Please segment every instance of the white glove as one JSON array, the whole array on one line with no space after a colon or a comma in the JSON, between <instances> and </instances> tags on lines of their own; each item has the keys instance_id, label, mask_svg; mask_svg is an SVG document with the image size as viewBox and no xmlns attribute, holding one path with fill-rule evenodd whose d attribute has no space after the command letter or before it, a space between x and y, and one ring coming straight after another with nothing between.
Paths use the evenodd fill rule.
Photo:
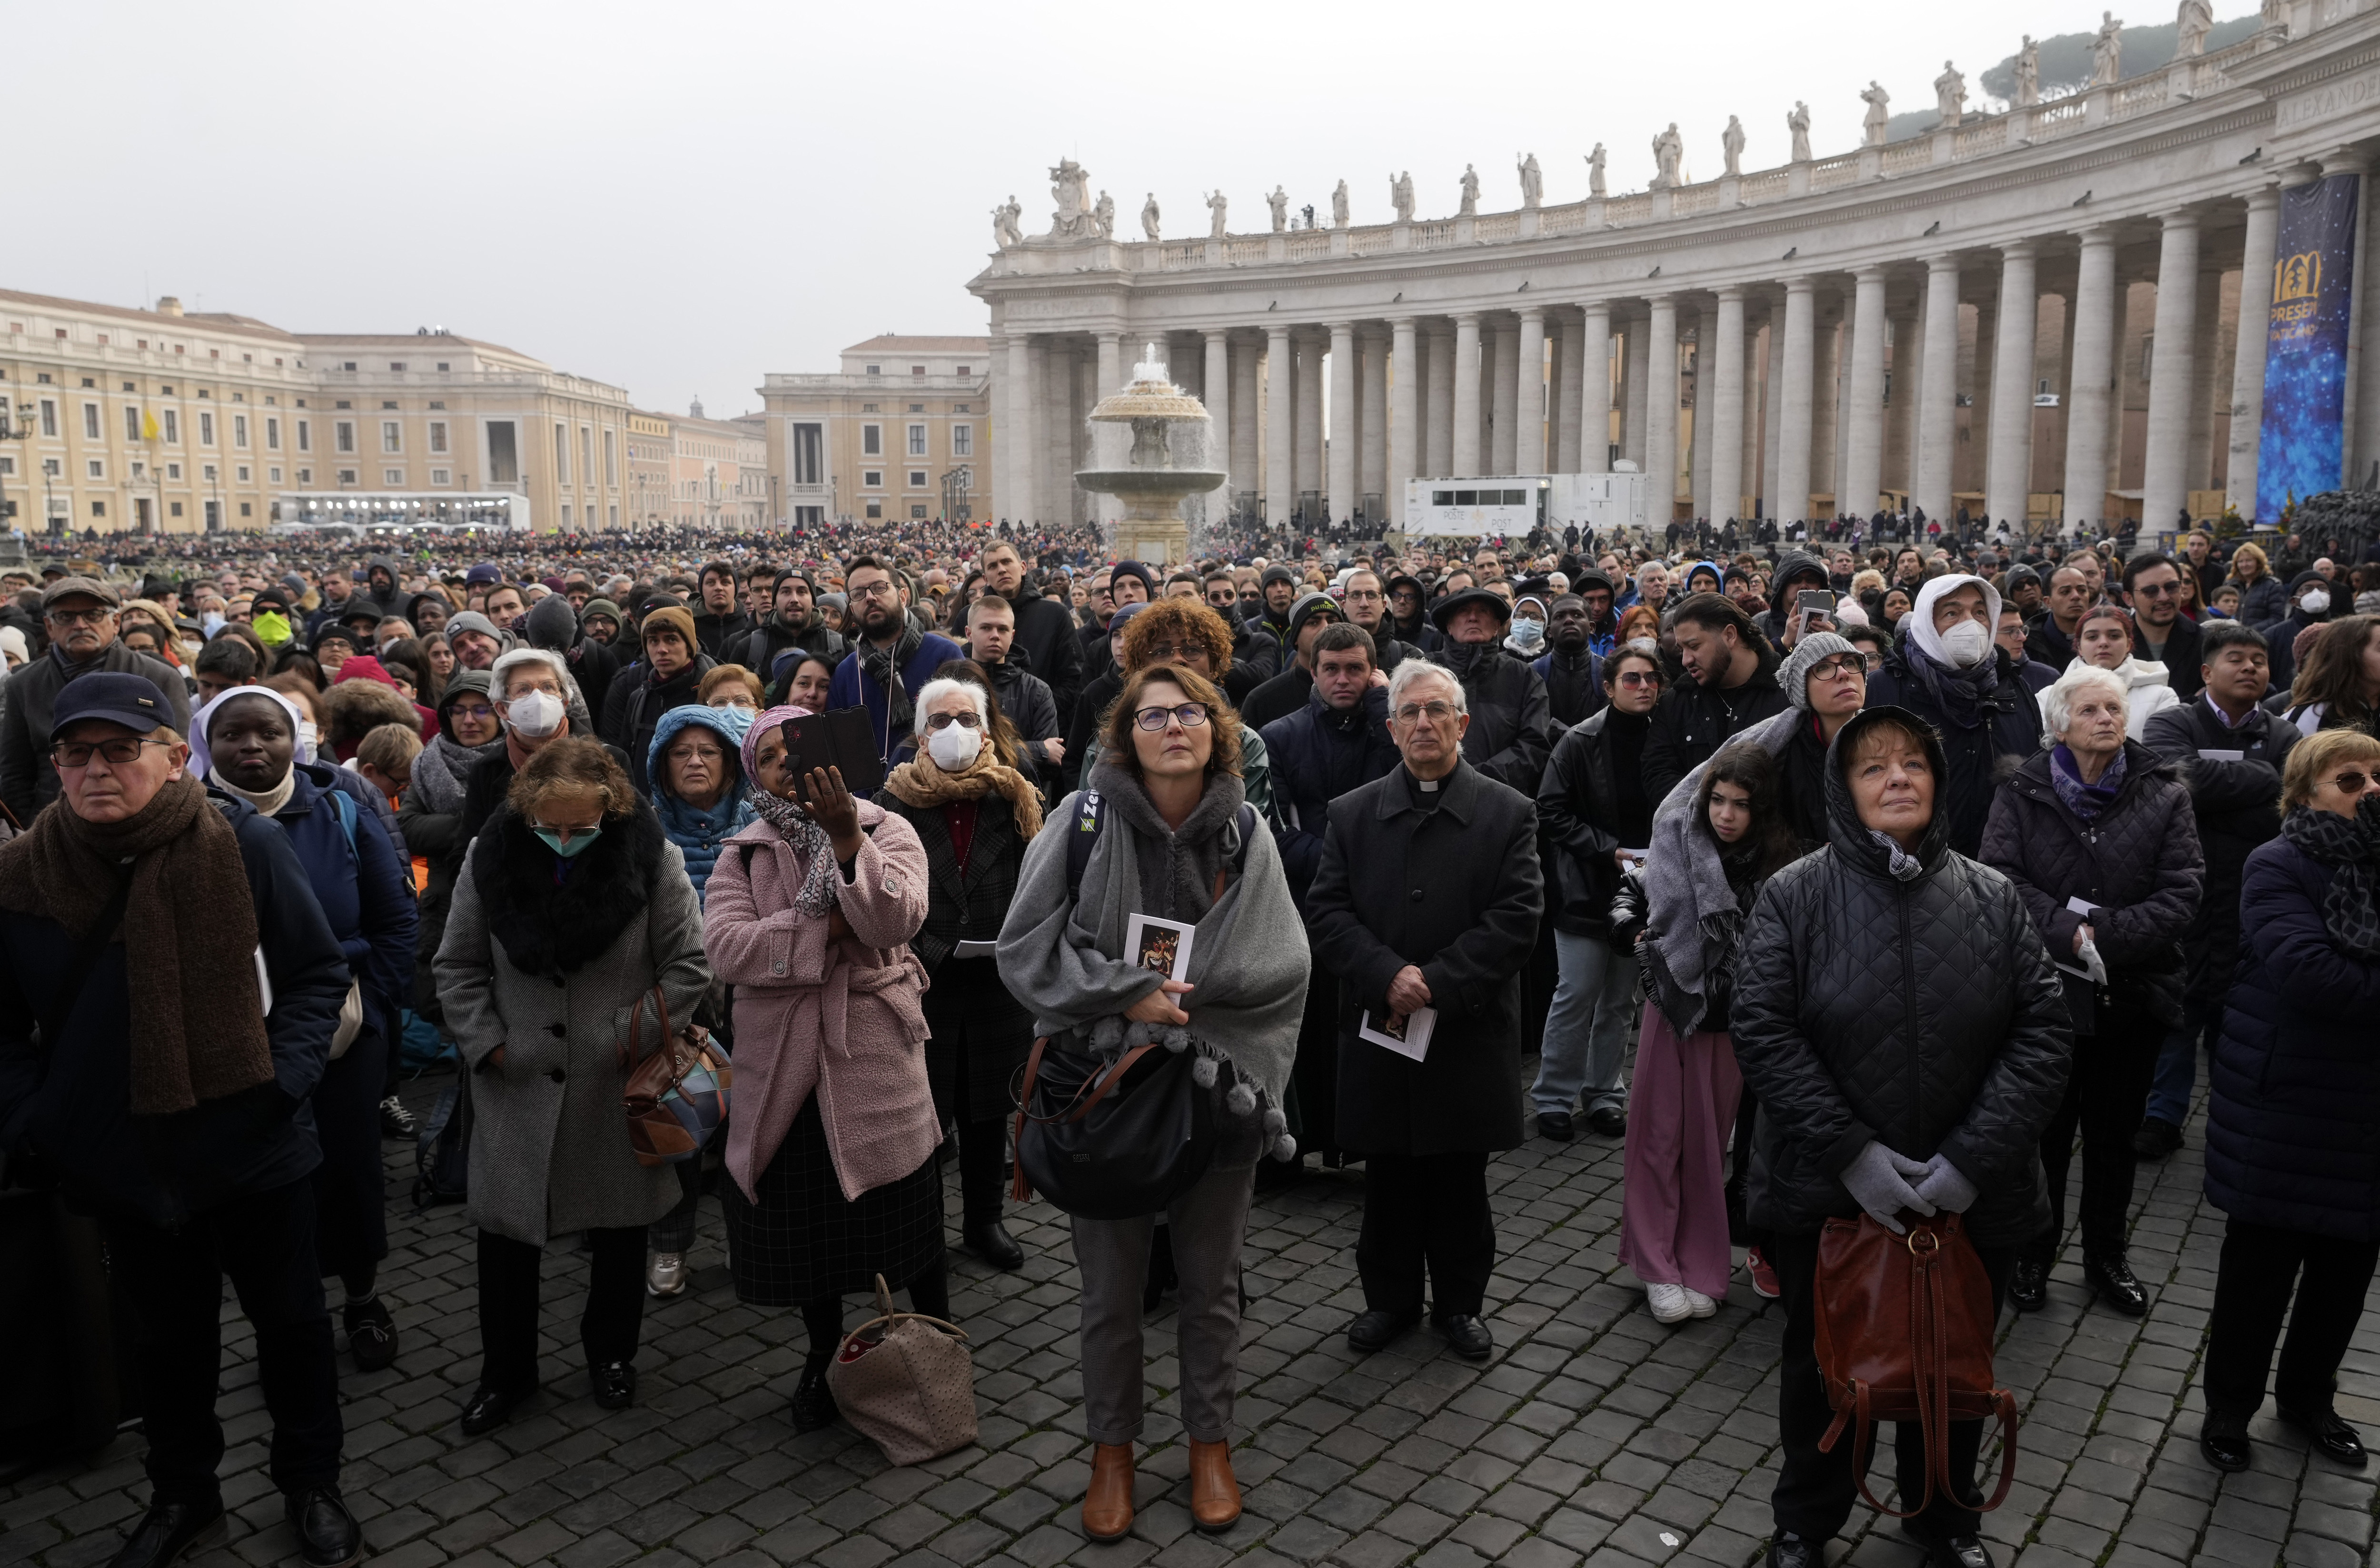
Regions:
<instances>
[{"instance_id":1,"label":"white glove","mask_svg":"<svg viewBox=\"0 0 2380 1568\"><path fill-rule=\"evenodd\" d=\"M1921 1198L1948 1212L1963 1214L1978 1197L1977 1188L1944 1155L1937 1153L1927 1161L1923 1177L1916 1183L1916 1192Z\"/></svg>"},{"instance_id":2,"label":"white glove","mask_svg":"<svg viewBox=\"0 0 2380 1568\"><path fill-rule=\"evenodd\" d=\"M1904 1208L1930 1217L1937 1210L1910 1183L1927 1174L1929 1168L1925 1162L1911 1160L1888 1148L1879 1140L1873 1140L1840 1174L1842 1184L1867 1215L1896 1235L1907 1234L1897 1216Z\"/></svg>"}]
</instances>

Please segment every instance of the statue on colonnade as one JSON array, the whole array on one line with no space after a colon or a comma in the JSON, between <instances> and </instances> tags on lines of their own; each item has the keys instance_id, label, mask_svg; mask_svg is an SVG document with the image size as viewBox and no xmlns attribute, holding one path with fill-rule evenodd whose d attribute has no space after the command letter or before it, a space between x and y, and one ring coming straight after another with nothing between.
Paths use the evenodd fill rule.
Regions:
<instances>
[{"instance_id":1,"label":"statue on colonnade","mask_svg":"<svg viewBox=\"0 0 2380 1568\"><path fill-rule=\"evenodd\" d=\"M1542 203L1543 183L1541 168L1533 152L1522 156L1517 167L1522 194L1522 204L1524 209L1537 209Z\"/></svg>"},{"instance_id":2,"label":"statue on colonnade","mask_svg":"<svg viewBox=\"0 0 2380 1568\"><path fill-rule=\"evenodd\" d=\"M1868 105L1864 120L1864 144L1872 148L1885 145L1889 114L1889 94L1873 79L1870 87L1860 93L1861 99Z\"/></svg>"},{"instance_id":3,"label":"statue on colonnade","mask_svg":"<svg viewBox=\"0 0 2380 1568\"><path fill-rule=\"evenodd\" d=\"M1104 240L1113 238L1115 205L1111 196L1102 189L1093 210L1092 225L1095 237Z\"/></svg>"},{"instance_id":4,"label":"statue on colonnade","mask_svg":"<svg viewBox=\"0 0 2380 1568\"><path fill-rule=\"evenodd\" d=\"M1791 140L1791 161L1794 163L1808 163L1812 157L1810 136L1811 117L1807 103L1797 100L1794 109L1788 116L1788 127Z\"/></svg>"},{"instance_id":5,"label":"statue on colonnade","mask_svg":"<svg viewBox=\"0 0 2380 1568\"><path fill-rule=\"evenodd\" d=\"M2215 23L2210 0L2180 0L2177 19L2177 57L2197 57L2204 55L2207 36Z\"/></svg>"},{"instance_id":6,"label":"statue on colonnade","mask_svg":"<svg viewBox=\"0 0 2380 1568\"><path fill-rule=\"evenodd\" d=\"M1657 174L1652 188L1671 188L1680 184L1683 154L1682 139L1674 121L1652 140L1652 149L1657 161Z\"/></svg>"},{"instance_id":7,"label":"statue on colonnade","mask_svg":"<svg viewBox=\"0 0 2380 1568\"><path fill-rule=\"evenodd\" d=\"M1474 165L1467 164L1460 183L1461 197L1458 216L1476 216L1479 197L1480 183Z\"/></svg>"},{"instance_id":8,"label":"statue on colonnade","mask_svg":"<svg viewBox=\"0 0 2380 1568\"><path fill-rule=\"evenodd\" d=\"M1742 156L1747 139L1738 116L1730 115L1728 124L1722 134L1721 141L1724 158L1724 173L1729 177L1739 177L1742 173L1741 165Z\"/></svg>"},{"instance_id":9,"label":"statue on colonnade","mask_svg":"<svg viewBox=\"0 0 2380 1568\"><path fill-rule=\"evenodd\" d=\"M1091 221L1087 172L1071 159L1064 159L1048 172L1052 182L1051 194L1056 205L1050 235L1053 237L1074 238L1086 237L1089 232Z\"/></svg>"},{"instance_id":10,"label":"statue on colonnade","mask_svg":"<svg viewBox=\"0 0 2380 1568\"><path fill-rule=\"evenodd\" d=\"M1140 218L1147 241L1155 242L1160 238L1160 209L1152 190L1148 195L1141 213Z\"/></svg>"},{"instance_id":11,"label":"statue on colonnade","mask_svg":"<svg viewBox=\"0 0 2380 1568\"><path fill-rule=\"evenodd\" d=\"M1226 237L1227 225L1228 199L1220 189L1206 196L1206 202L1210 213L1210 238L1220 239Z\"/></svg>"},{"instance_id":12,"label":"statue on colonnade","mask_svg":"<svg viewBox=\"0 0 2380 1568\"><path fill-rule=\"evenodd\" d=\"M1335 227L1344 229L1350 225L1350 195L1347 181L1343 177L1338 184L1331 197L1331 208Z\"/></svg>"},{"instance_id":13,"label":"statue on colonnade","mask_svg":"<svg viewBox=\"0 0 2380 1568\"><path fill-rule=\"evenodd\" d=\"M1937 97L1937 114L1940 126L1956 128L1963 116L1966 90L1963 75L1957 70L1951 61L1946 59L1944 73L1936 79L1934 85Z\"/></svg>"},{"instance_id":14,"label":"statue on colonnade","mask_svg":"<svg viewBox=\"0 0 2380 1568\"><path fill-rule=\"evenodd\" d=\"M2017 106L2030 106L2039 103L2039 45L2032 35L2022 35L2022 42L2015 62L2016 102Z\"/></svg>"},{"instance_id":15,"label":"statue on colonnade","mask_svg":"<svg viewBox=\"0 0 2380 1568\"><path fill-rule=\"evenodd\" d=\"M2103 22L2095 38L2093 49L2093 71L2089 85L2095 87L2115 85L2120 79L2120 33L2123 24L2108 11L2103 11Z\"/></svg>"},{"instance_id":16,"label":"statue on colonnade","mask_svg":"<svg viewBox=\"0 0 2380 1568\"><path fill-rule=\"evenodd\" d=\"M991 210L995 229L996 247L1003 250L1021 243L1023 238L1020 225L1022 206L1012 193L1007 202Z\"/></svg>"},{"instance_id":17,"label":"statue on colonnade","mask_svg":"<svg viewBox=\"0 0 2380 1568\"><path fill-rule=\"evenodd\" d=\"M1283 187L1277 185L1276 190L1266 199L1269 208L1272 232L1278 233L1284 232L1288 226L1288 200Z\"/></svg>"},{"instance_id":18,"label":"statue on colonnade","mask_svg":"<svg viewBox=\"0 0 2380 1568\"><path fill-rule=\"evenodd\" d=\"M1415 198L1412 177L1408 169L1401 175L1390 175L1392 207L1398 223L1411 223L1415 208Z\"/></svg>"},{"instance_id":19,"label":"statue on colonnade","mask_svg":"<svg viewBox=\"0 0 2380 1568\"><path fill-rule=\"evenodd\" d=\"M1606 172L1607 153L1604 144L1598 141L1588 155L1590 197L1599 200L1607 196L1607 176Z\"/></svg>"}]
</instances>

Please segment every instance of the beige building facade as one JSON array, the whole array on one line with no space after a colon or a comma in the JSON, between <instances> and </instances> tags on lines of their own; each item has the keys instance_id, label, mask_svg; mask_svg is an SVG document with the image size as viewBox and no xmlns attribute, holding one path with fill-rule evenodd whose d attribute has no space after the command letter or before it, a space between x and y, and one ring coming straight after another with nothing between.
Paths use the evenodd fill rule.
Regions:
<instances>
[{"instance_id":1,"label":"beige building facade","mask_svg":"<svg viewBox=\"0 0 2380 1568\"><path fill-rule=\"evenodd\" d=\"M768 468L773 486L772 515L781 526L815 527L835 520L932 520L990 522L1003 515L991 486L990 340L987 338L887 335L866 340L843 351L839 371L821 374L770 373L762 385Z\"/></svg>"},{"instance_id":2,"label":"beige building facade","mask_svg":"<svg viewBox=\"0 0 2380 1568\"><path fill-rule=\"evenodd\" d=\"M632 408L627 417L628 492L625 516L638 527L661 525L673 517L672 483L674 466L671 417Z\"/></svg>"},{"instance_id":3,"label":"beige building facade","mask_svg":"<svg viewBox=\"0 0 2380 1568\"><path fill-rule=\"evenodd\" d=\"M752 533L765 526L769 475L760 419L754 416L727 421L707 419L698 400L686 417L672 419L669 519L679 526Z\"/></svg>"},{"instance_id":4,"label":"beige building facade","mask_svg":"<svg viewBox=\"0 0 2380 1568\"><path fill-rule=\"evenodd\" d=\"M0 506L23 531L186 532L259 528L304 516L372 521L523 521L536 528L613 528L626 518L627 395L623 389L559 371L515 350L429 328L413 334L295 334L241 315L187 313L171 296L146 310L0 290L0 427L23 436L0 442Z\"/></svg>"}]
</instances>

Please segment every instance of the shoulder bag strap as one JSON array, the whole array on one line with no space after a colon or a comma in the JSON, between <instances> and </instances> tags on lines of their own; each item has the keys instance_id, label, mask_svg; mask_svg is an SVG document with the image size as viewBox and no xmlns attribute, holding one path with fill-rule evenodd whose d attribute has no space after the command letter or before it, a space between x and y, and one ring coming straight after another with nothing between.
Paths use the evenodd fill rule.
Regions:
<instances>
[{"instance_id":1,"label":"shoulder bag strap","mask_svg":"<svg viewBox=\"0 0 2380 1568\"><path fill-rule=\"evenodd\" d=\"M1038 1037L1032 1045L1025 1069L1022 1086L1017 1100L1018 1110L1014 1133L1015 1141L1021 1142L1028 1117L1032 1093L1048 1042L1048 1037ZM1033 1194L1022 1160L1013 1161L1014 1169L1011 1191L1012 1197L1018 1203L1028 1201Z\"/></svg>"},{"instance_id":2,"label":"shoulder bag strap","mask_svg":"<svg viewBox=\"0 0 2380 1568\"><path fill-rule=\"evenodd\" d=\"M38 1022L45 1051L56 1039L91 972L122 920L128 907L132 872L123 871L96 924L77 945L54 995L52 1010Z\"/></svg>"}]
</instances>

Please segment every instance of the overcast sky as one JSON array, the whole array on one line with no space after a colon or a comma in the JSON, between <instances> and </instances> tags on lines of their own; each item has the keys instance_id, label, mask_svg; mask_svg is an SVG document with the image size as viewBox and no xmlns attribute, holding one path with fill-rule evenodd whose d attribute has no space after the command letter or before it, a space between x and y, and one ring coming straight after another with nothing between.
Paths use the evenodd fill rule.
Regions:
<instances>
[{"instance_id":1,"label":"overcast sky","mask_svg":"<svg viewBox=\"0 0 2380 1568\"><path fill-rule=\"evenodd\" d=\"M519 3L99 5L0 0L9 55L7 213L0 286L128 306L176 293L188 308L244 312L294 331L405 332L433 322L627 388L639 405L678 413L698 394L713 416L756 409L763 373L833 370L839 348L878 333L978 334L987 317L964 283L986 264L992 206L1014 193L1029 235L1049 226L1049 165L1070 155L1117 201L1119 232L1137 238L1140 204L1154 190L1170 236L1205 232L1204 191L1225 189L1235 232L1261 230L1273 185L1324 214L1338 178L1349 180L1356 224L1388 220L1390 170L1412 170L1422 217L1451 213L1464 164L1479 166L1485 211L1517 207L1516 152L1537 153L1549 204L1585 196L1586 151L1604 141L1614 194L1646 183L1654 134L1677 121L1694 177L1716 176L1727 115L1742 116L1748 170L1783 163L1792 101L1809 101L1819 156L1855 145L1867 80L1881 79L1897 112L1929 104L1946 55L1971 79L2034 35L2096 29L2101 0L2030 0L2019 6L1912 6L1900 0L1767 4L1260 3L916 5Z\"/></svg>"}]
</instances>

